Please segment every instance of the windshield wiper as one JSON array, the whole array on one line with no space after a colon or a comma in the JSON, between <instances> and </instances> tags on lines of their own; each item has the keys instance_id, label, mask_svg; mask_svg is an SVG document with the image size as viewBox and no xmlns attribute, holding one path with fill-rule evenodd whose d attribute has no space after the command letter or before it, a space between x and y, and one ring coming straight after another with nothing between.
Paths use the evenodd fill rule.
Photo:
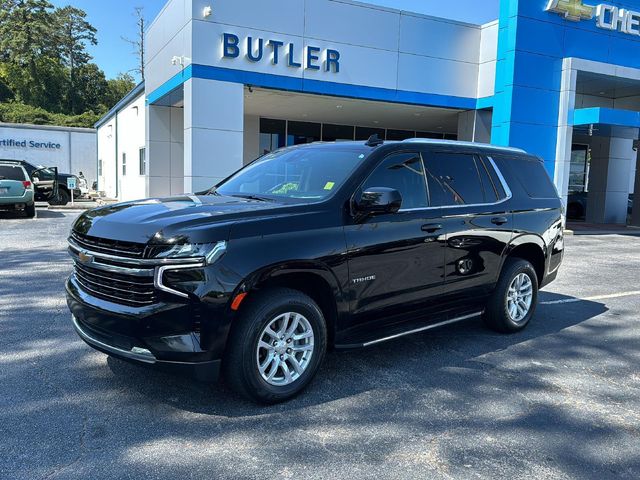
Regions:
<instances>
[{"instance_id":1,"label":"windshield wiper","mask_svg":"<svg viewBox=\"0 0 640 480\"><path fill-rule=\"evenodd\" d=\"M251 194L234 194L229 196L245 198L247 199L260 201L267 202L271 202L275 201L269 198L259 196Z\"/></svg>"}]
</instances>

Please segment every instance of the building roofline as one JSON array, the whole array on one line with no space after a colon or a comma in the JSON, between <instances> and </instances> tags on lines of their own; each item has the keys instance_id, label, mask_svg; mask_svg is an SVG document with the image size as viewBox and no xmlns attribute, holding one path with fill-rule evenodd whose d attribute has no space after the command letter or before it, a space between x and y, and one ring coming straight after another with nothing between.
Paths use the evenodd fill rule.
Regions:
<instances>
[{"instance_id":1,"label":"building roofline","mask_svg":"<svg viewBox=\"0 0 640 480\"><path fill-rule=\"evenodd\" d=\"M95 134L96 132L95 128L72 127L61 126L55 125L44 125L21 123L14 123L0 122L0 128L13 128L29 130L41 130L58 131L78 133L90 133Z\"/></svg>"},{"instance_id":2,"label":"building roofline","mask_svg":"<svg viewBox=\"0 0 640 480\"><path fill-rule=\"evenodd\" d=\"M122 109L122 108L130 103L140 95L144 93L145 85L143 80L137 85L118 102L103 116L94 124L94 128L98 129L107 122Z\"/></svg>"}]
</instances>

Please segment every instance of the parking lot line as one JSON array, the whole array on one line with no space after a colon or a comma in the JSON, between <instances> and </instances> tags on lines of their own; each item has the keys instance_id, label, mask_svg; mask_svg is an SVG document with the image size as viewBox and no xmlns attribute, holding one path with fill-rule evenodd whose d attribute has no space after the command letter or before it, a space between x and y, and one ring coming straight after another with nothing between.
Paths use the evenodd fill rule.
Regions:
<instances>
[{"instance_id":1,"label":"parking lot line","mask_svg":"<svg viewBox=\"0 0 640 480\"><path fill-rule=\"evenodd\" d=\"M548 305L570 303L578 302L583 301L590 301L601 300L631 296L640 295L640 289L635 291L623 292L605 295L594 296L582 298L570 298L558 300L540 302L541 305Z\"/></svg>"}]
</instances>

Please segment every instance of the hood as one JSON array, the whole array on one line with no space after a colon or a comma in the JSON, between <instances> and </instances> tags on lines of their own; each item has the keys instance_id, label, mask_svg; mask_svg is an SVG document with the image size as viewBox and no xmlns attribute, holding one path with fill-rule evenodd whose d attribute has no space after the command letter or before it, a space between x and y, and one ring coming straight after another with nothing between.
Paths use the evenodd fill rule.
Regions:
<instances>
[{"instance_id":1,"label":"hood","mask_svg":"<svg viewBox=\"0 0 640 480\"><path fill-rule=\"evenodd\" d=\"M276 202L255 200L225 196L210 195L208 196L186 196L150 199L121 203L98 208L85 212L74 223L73 230L79 233L101 238L141 243L164 244L168 241L182 243L205 243L228 239L230 227L234 222L242 218L284 215L292 210L291 205Z\"/></svg>"}]
</instances>

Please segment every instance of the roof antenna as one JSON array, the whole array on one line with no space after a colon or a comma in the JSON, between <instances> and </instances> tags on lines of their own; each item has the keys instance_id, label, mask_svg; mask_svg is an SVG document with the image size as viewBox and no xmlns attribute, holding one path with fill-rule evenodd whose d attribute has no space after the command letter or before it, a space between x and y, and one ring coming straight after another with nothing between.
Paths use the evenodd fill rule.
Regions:
<instances>
[{"instance_id":1,"label":"roof antenna","mask_svg":"<svg viewBox=\"0 0 640 480\"><path fill-rule=\"evenodd\" d=\"M365 144L367 146L374 147L380 145L384 143L384 140L380 139L378 135L379 134L374 134L369 137L369 138Z\"/></svg>"}]
</instances>

